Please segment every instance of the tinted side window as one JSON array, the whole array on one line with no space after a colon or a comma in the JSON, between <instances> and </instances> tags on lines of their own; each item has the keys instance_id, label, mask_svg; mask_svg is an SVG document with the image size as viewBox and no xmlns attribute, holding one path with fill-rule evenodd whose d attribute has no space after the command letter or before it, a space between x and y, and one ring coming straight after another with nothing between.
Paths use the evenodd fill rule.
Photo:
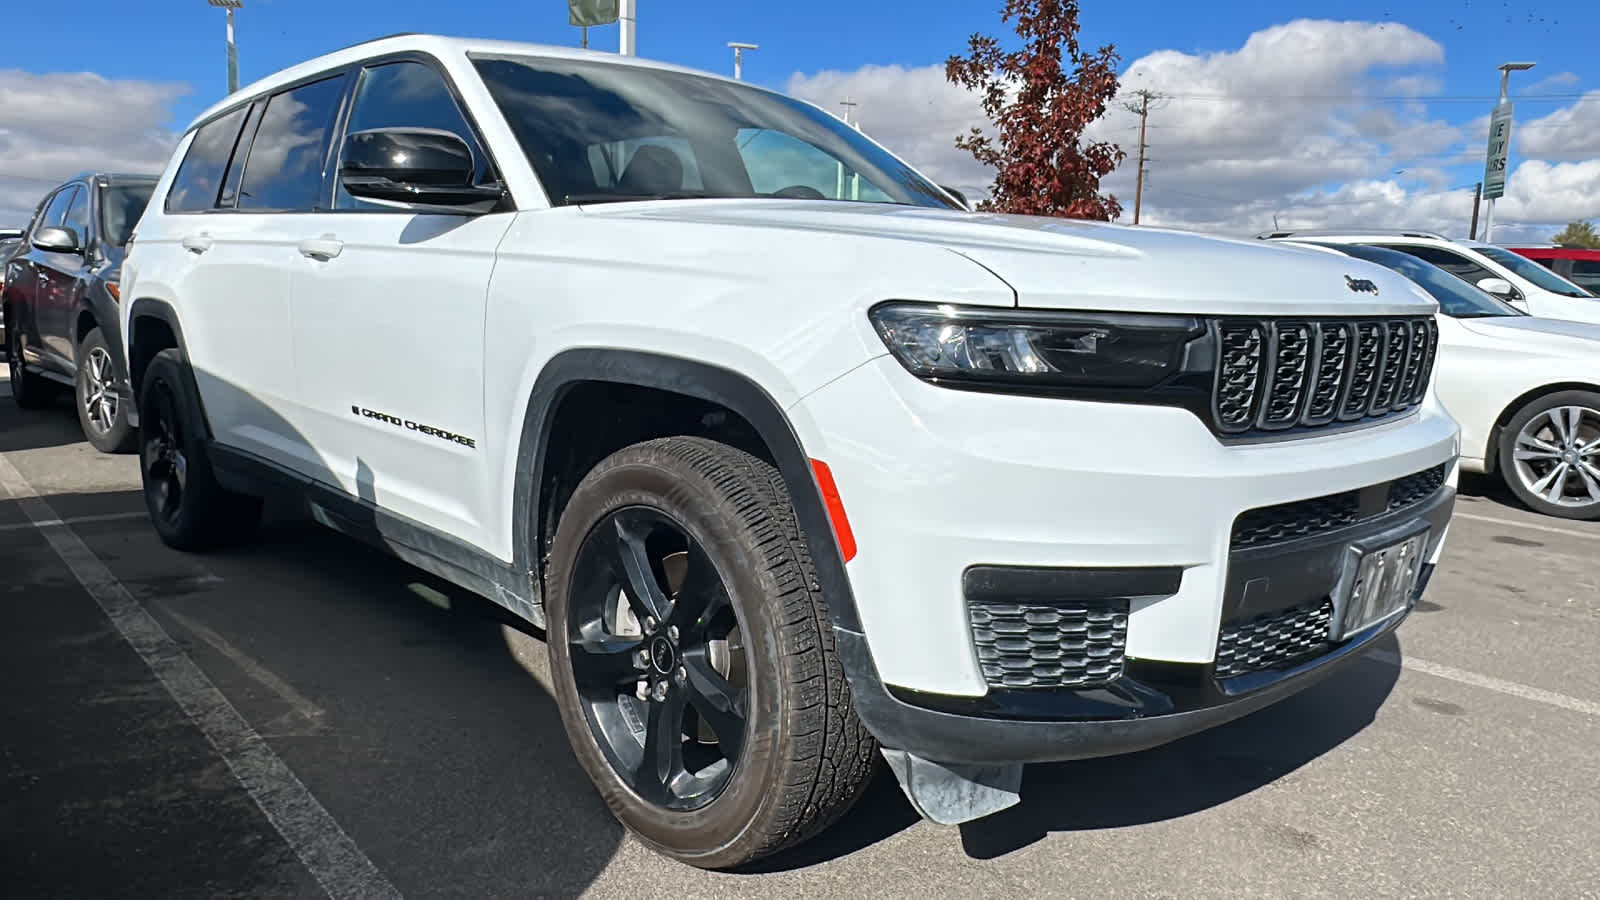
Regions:
<instances>
[{"instance_id":1,"label":"tinted side window","mask_svg":"<svg viewBox=\"0 0 1600 900\"><path fill-rule=\"evenodd\" d=\"M76 233L79 247L86 246L88 239L89 207L87 190L80 189L76 192L63 221L63 226Z\"/></svg>"},{"instance_id":2,"label":"tinted side window","mask_svg":"<svg viewBox=\"0 0 1600 900\"><path fill-rule=\"evenodd\" d=\"M239 190L237 208L243 210L278 211L309 211L317 208L322 186L330 132L343 92L344 78L338 76L298 87L271 97L251 146Z\"/></svg>"},{"instance_id":3,"label":"tinted side window","mask_svg":"<svg viewBox=\"0 0 1600 900\"><path fill-rule=\"evenodd\" d=\"M487 168L486 159L466 119L455 102L443 77L429 66L415 62L397 62L367 68L361 73L345 134L349 134L369 129L399 127L440 129L456 134L466 141L473 154L477 173L481 181ZM351 197L339 183L335 190L335 207L339 209L362 209L396 211L392 208Z\"/></svg>"},{"instance_id":4,"label":"tinted side window","mask_svg":"<svg viewBox=\"0 0 1600 900\"><path fill-rule=\"evenodd\" d=\"M165 204L168 212L189 212L210 209L215 206L224 171L232 154L247 109L241 107L201 127L197 132L184 159L176 173Z\"/></svg>"},{"instance_id":5,"label":"tinted side window","mask_svg":"<svg viewBox=\"0 0 1600 900\"><path fill-rule=\"evenodd\" d=\"M1432 264L1474 285L1481 280L1487 278L1496 278L1500 276L1464 257L1450 251L1434 247L1395 245L1390 248L1402 251Z\"/></svg>"},{"instance_id":6,"label":"tinted side window","mask_svg":"<svg viewBox=\"0 0 1600 900\"><path fill-rule=\"evenodd\" d=\"M1590 260L1573 260L1569 280L1592 292L1600 290L1600 261Z\"/></svg>"}]
</instances>

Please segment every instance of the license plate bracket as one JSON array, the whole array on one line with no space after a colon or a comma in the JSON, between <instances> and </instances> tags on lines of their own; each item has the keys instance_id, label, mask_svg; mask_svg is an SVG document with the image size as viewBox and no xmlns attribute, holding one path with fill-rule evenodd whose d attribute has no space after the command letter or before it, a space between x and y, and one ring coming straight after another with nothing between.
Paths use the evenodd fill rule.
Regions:
<instances>
[{"instance_id":1,"label":"license plate bracket","mask_svg":"<svg viewBox=\"0 0 1600 900\"><path fill-rule=\"evenodd\" d=\"M1339 641L1384 623L1411 608L1425 559L1432 527L1425 519L1354 542L1348 546L1341 576L1333 594L1333 615L1329 624L1330 640Z\"/></svg>"}]
</instances>

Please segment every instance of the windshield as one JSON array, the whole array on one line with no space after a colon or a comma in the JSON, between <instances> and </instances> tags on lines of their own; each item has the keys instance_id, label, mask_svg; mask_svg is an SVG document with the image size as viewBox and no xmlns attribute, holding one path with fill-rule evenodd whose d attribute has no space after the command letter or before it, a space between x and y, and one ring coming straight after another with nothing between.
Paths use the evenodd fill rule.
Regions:
<instances>
[{"instance_id":1,"label":"windshield","mask_svg":"<svg viewBox=\"0 0 1600 900\"><path fill-rule=\"evenodd\" d=\"M101 202L102 231L105 241L115 246L124 246L147 206L153 190L154 184L131 184L127 185L112 185L102 189Z\"/></svg>"},{"instance_id":2,"label":"windshield","mask_svg":"<svg viewBox=\"0 0 1600 900\"><path fill-rule=\"evenodd\" d=\"M753 197L876 202L959 209L936 187L842 121L813 106L774 93L698 75L580 60L487 56L474 57L474 63L555 205L646 199L706 197Z\"/></svg>"},{"instance_id":3,"label":"windshield","mask_svg":"<svg viewBox=\"0 0 1600 900\"><path fill-rule=\"evenodd\" d=\"M1479 253L1547 291L1565 296L1578 297L1591 297L1595 295L1566 280L1552 271L1534 262L1511 251L1498 247L1477 246L1473 248Z\"/></svg>"},{"instance_id":4,"label":"windshield","mask_svg":"<svg viewBox=\"0 0 1600 900\"><path fill-rule=\"evenodd\" d=\"M1435 298L1444 314L1456 318L1469 318L1526 315L1490 294L1430 263L1404 252L1368 245L1324 245L1333 247L1349 255L1379 264L1396 271L1419 285Z\"/></svg>"}]
</instances>

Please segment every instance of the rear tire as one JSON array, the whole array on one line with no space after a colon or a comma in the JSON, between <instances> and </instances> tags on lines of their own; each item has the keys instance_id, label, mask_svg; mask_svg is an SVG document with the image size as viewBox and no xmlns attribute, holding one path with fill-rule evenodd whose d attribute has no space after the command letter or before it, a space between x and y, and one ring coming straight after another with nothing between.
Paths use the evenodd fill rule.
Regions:
<instances>
[{"instance_id":1,"label":"rear tire","mask_svg":"<svg viewBox=\"0 0 1600 900\"><path fill-rule=\"evenodd\" d=\"M261 520L262 498L230 492L218 485L209 460L197 392L182 351L168 348L157 353L145 369L139 397L140 424L138 441L143 492L153 525L164 543L178 550L199 551L219 548L247 538Z\"/></svg>"},{"instance_id":2,"label":"rear tire","mask_svg":"<svg viewBox=\"0 0 1600 900\"><path fill-rule=\"evenodd\" d=\"M90 444L103 453L125 453L133 450L138 437L128 420L126 405L116 393L116 386L119 379L110 349L100 328L96 326L87 333L76 351L75 404L81 427Z\"/></svg>"},{"instance_id":3,"label":"rear tire","mask_svg":"<svg viewBox=\"0 0 1600 900\"><path fill-rule=\"evenodd\" d=\"M770 464L726 445L698 438L671 437L629 446L602 461L579 484L560 518L551 549L545 592L556 699L577 757L617 818L643 842L669 857L703 868L735 867L803 842L838 819L851 807L870 779L877 744L856 717L813 565L780 475ZM645 616L651 609L663 613L653 625ZM717 634L725 645L718 668ZM690 761L717 757L702 768Z\"/></svg>"},{"instance_id":4,"label":"rear tire","mask_svg":"<svg viewBox=\"0 0 1600 900\"><path fill-rule=\"evenodd\" d=\"M22 353L22 335L20 325L13 320L6 323L7 351L10 387L13 399L18 407L27 410L41 409L49 406L58 389L57 385L44 377L28 371L24 365Z\"/></svg>"},{"instance_id":5,"label":"rear tire","mask_svg":"<svg viewBox=\"0 0 1600 900\"><path fill-rule=\"evenodd\" d=\"M1600 393L1572 389L1538 397L1516 412L1499 434L1497 467L1507 485L1518 499L1534 511L1554 517L1579 520L1600 520Z\"/></svg>"}]
</instances>

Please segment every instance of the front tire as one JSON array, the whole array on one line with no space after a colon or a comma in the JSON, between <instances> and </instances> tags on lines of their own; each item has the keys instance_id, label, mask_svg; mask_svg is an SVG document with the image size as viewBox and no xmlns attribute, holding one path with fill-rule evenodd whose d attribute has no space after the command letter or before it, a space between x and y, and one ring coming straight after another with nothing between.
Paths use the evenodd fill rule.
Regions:
<instances>
[{"instance_id":1,"label":"front tire","mask_svg":"<svg viewBox=\"0 0 1600 900\"><path fill-rule=\"evenodd\" d=\"M646 844L671 857L703 868L725 868L753 861L808 839L847 812L869 780L877 744L856 717L812 563L780 476L772 466L732 447L699 438L671 437L630 446L605 459L582 480L562 513L551 548L546 588L553 679L564 725L580 762L618 819Z\"/></svg>"},{"instance_id":2,"label":"front tire","mask_svg":"<svg viewBox=\"0 0 1600 900\"><path fill-rule=\"evenodd\" d=\"M227 491L217 483L208 456L197 393L182 352L176 349L165 349L156 354L145 369L140 392L139 456L143 491L151 520L164 544L183 551L202 551L221 547L245 539L261 519L262 498Z\"/></svg>"},{"instance_id":3,"label":"front tire","mask_svg":"<svg viewBox=\"0 0 1600 900\"><path fill-rule=\"evenodd\" d=\"M86 334L77 351L75 385L76 408L82 430L90 444L103 453L126 453L133 449L138 437L128 420L126 406L117 394L118 374L108 345L100 328L95 326Z\"/></svg>"},{"instance_id":4,"label":"front tire","mask_svg":"<svg viewBox=\"0 0 1600 900\"><path fill-rule=\"evenodd\" d=\"M1554 393L1535 399L1515 414L1500 432L1497 464L1504 480L1517 498L1534 511L1555 517L1584 520L1600 519L1600 394L1591 391L1573 390Z\"/></svg>"}]
</instances>

